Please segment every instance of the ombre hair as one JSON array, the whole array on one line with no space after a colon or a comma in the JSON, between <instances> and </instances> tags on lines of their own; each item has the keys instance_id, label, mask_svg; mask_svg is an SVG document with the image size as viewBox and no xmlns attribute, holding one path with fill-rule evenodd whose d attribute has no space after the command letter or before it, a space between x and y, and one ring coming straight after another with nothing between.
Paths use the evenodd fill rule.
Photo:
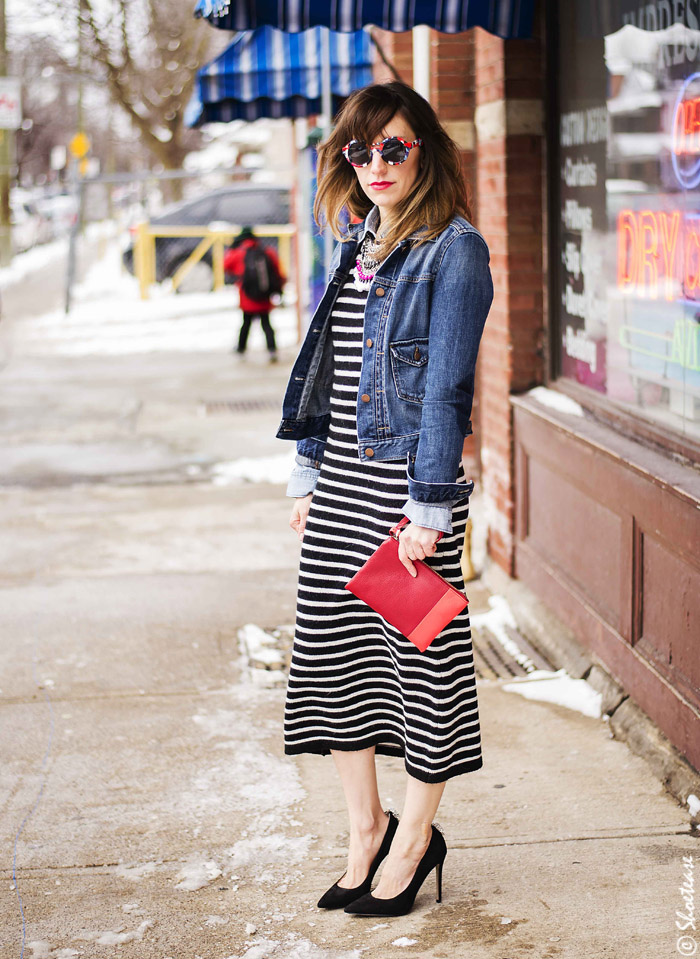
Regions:
<instances>
[{"instance_id":1,"label":"ombre hair","mask_svg":"<svg viewBox=\"0 0 700 959\"><path fill-rule=\"evenodd\" d=\"M354 138L369 143L378 139L381 132L395 115L400 114L424 143L419 149L420 170L411 192L397 204L392 213L390 229L380 242L377 255L383 258L400 242L420 230L420 236L412 240L416 245L438 236L449 224L455 213L471 220L459 149L440 123L432 106L418 93L400 80L368 85L350 94L335 119L335 126L329 137L318 149L318 188L314 206L314 217L319 227L327 222L337 240L346 240L348 234L341 229L341 214L345 206L353 216L365 218L374 205L364 192L353 168L342 154L342 147Z\"/></svg>"}]
</instances>

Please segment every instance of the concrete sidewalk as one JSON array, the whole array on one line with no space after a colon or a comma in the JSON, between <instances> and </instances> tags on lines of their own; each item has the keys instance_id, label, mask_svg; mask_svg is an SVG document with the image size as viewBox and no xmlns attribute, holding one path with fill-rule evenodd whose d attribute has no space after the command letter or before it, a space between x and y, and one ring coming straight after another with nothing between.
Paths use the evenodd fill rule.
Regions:
<instances>
[{"instance_id":1,"label":"concrete sidewalk","mask_svg":"<svg viewBox=\"0 0 700 959\"><path fill-rule=\"evenodd\" d=\"M692 954L688 940L677 949L685 857L697 857L698 843L687 812L665 790L646 762L612 737L606 722L504 691L502 679L478 682L485 767L448 783L438 818L448 843L442 904L436 905L431 875L409 916L383 921L317 911L315 901L344 870L347 835L343 797L330 757L283 757L284 675L252 667L239 640L240 627L256 623L283 652L293 622L298 542L287 526L290 504L280 483L215 483L221 460L286 454L286 446L275 439L279 399L293 356L288 351L277 369L255 355L242 367L219 355L151 354L138 357L17 358L3 374L1 439L12 455L0 495L0 635L0 740L2 747L0 958L19 957L26 922L25 956L35 959L112 956L157 959L382 959L396 955L482 959L653 959ZM382 799L400 810L405 776L401 759L378 758ZM479 579L467 585L472 615L488 610L490 591ZM480 537L478 490L470 503L476 538ZM244 410L240 401L253 396L259 407Z\"/></svg>"}]
</instances>

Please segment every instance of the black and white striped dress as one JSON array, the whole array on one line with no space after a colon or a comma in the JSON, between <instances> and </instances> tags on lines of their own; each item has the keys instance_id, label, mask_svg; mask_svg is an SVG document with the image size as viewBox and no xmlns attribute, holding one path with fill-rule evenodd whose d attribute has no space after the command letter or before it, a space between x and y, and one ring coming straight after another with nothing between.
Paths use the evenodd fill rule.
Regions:
<instances>
[{"instance_id":1,"label":"black and white striped dress","mask_svg":"<svg viewBox=\"0 0 700 959\"><path fill-rule=\"evenodd\" d=\"M360 462L357 450L356 407L364 341L363 322L367 290L356 290L351 277L339 293L331 318L334 364L329 435L301 546L294 645L287 688L284 727L285 754L328 754L330 750L358 750L374 745L378 754L403 756L408 774L425 782L439 782L482 767L482 760L477 695L468 608L456 617L423 652L343 586L387 536L390 528L400 519L408 494L406 459ZM468 497L453 508L453 533L444 535L428 563L459 589L464 589L460 560L468 512ZM461 464L457 482L467 481Z\"/></svg>"}]
</instances>

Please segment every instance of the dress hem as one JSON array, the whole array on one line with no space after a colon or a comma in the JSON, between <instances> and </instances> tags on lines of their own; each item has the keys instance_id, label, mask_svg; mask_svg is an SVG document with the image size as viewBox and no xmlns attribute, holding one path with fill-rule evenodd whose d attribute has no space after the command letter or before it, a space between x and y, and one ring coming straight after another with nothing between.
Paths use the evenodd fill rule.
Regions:
<instances>
[{"instance_id":1,"label":"dress hem","mask_svg":"<svg viewBox=\"0 0 700 959\"><path fill-rule=\"evenodd\" d=\"M326 756L330 754L331 749L342 751L358 751L374 746L376 755L385 755L404 759L406 772L414 778L425 783L433 783L444 782L459 775L475 771L483 767L483 756L459 763L451 768L447 773L443 772L431 774L412 766L405 758L405 752L402 746L385 743L378 743L370 741L363 741L359 743L322 741L316 744L293 745L284 743L284 755L294 755L309 754Z\"/></svg>"}]
</instances>

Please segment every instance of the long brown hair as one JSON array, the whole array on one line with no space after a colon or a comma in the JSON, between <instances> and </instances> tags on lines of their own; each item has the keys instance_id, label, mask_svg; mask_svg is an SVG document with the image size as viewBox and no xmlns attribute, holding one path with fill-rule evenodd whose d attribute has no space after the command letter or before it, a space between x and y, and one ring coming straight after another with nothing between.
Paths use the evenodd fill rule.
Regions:
<instances>
[{"instance_id":1,"label":"long brown hair","mask_svg":"<svg viewBox=\"0 0 700 959\"><path fill-rule=\"evenodd\" d=\"M374 205L364 192L352 167L342 154L342 147L352 139L373 143L395 114L401 114L423 141L420 151L421 169L412 190L393 210L390 228L382 241L377 255L384 257L401 241L422 228L421 234L415 241L416 245L441 234L457 212L471 221L471 214L461 167L459 148L444 129L431 105L408 85L399 80L369 85L354 92L348 97L338 113L332 133L318 149L318 188L314 206L314 218L319 226L328 223L336 239L342 240L346 238L340 227L340 216L344 206L356 217L365 217Z\"/></svg>"}]
</instances>

